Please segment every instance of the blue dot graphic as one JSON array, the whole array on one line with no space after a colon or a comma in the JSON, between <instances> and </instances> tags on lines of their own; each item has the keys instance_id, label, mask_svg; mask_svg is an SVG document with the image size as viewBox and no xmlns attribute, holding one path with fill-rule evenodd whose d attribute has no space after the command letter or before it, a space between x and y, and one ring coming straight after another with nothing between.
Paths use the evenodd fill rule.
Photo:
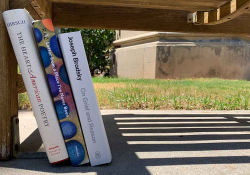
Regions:
<instances>
[{"instance_id":1,"label":"blue dot graphic","mask_svg":"<svg viewBox=\"0 0 250 175\"><path fill-rule=\"evenodd\" d=\"M66 145L67 149L71 162L73 166L78 166L84 159L85 155L85 151L81 143L77 141L73 140L72 140L66 143Z\"/></svg>"},{"instance_id":2,"label":"blue dot graphic","mask_svg":"<svg viewBox=\"0 0 250 175\"><path fill-rule=\"evenodd\" d=\"M36 28L34 28L34 33L37 41L39 44L42 40L42 34L40 30Z\"/></svg>"},{"instance_id":3,"label":"blue dot graphic","mask_svg":"<svg viewBox=\"0 0 250 175\"><path fill-rule=\"evenodd\" d=\"M59 69L59 75L61 79L64 83L69 84L68 77L66 73L65 67L62 65Z\"/></svg>"},{"instance_id":4,"label":"blue dot graphic","mask_svg":"<svg viewBox=\"0 0 250 175\"><path fill-rule=\"evenodd\" d=\"M77 132L77 128L74 123L67 121L63 122L61 122L61 126L64 138L66 140L73 138L76 134Z\"/></svg>"},{"instance_id":5,"label":"blue dot graphic","mask_svg":"<svg viewBox=\"0 0 250 175\"><path fill-rule=\"evenodd\" d=\"M61 100L57 101L55 103L56 110L59 118L59 120L61 120L67 117L67 113L68 115L70 110L69 107L65 102L65 104L64 106Z\"/></svg>"},{"instance_id":6,"label":"blue dot graphic","mask_svg":"<svg viewBox=\"0 0 250 175\"><path fill-rule=\"evenodd\" d=\"M47 74L47 76L50 87L52 94L53 97L57 97L59 93L59 88L57 84L56 80L54 76L50 74Z\"/></svg>"},{"instance_id":7,"label":"blue dot graphic","mask_svg":"<svg viewBox=\"0 0 250 175\"><path fill-rule=\"evenodd\" d=\"M43 47L39 47L39 49L42 60L43 63L45 68L47 68L51 63L51 59L49 58L51 58L48 52L47 48Z\"/></svg>"},{"instance_id":8,"label":"blue dot graphic","mask_svg":"<svg viewBox=\"0 0 250 175\"><path fill-rule=\"evenodd\" d=\"M52 51L56 57L61 58L62 58L60 49L58 43L56 35L54 35L50 40L50 46Z\"/></svg>"}]
</instances>

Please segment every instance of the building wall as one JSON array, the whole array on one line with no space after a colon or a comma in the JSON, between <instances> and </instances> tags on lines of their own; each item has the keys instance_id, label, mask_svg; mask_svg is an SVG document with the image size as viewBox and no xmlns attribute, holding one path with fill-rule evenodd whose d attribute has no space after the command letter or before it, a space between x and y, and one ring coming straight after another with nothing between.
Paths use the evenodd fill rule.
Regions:
<instances>
[{"instance_id":1,"label":"building wall","mask_svg":"<svg viewBox=\"0 0 250 175\"><path fill-rule=\"evenodd\" d=\"M113 61L113 66L111 72L112 75L120 77L133 78L148 78L152 79L157 78L163 79L170 78L186 78L209 77L214 77L232 79L245 79L250 80L250 42L245 39L235 38L228 36L195 35L187 34L152 32L136 33L129 31L120 31L120 39L113 44L117 47L114 54Z\"/></svg>"},{"instance_id":2,"label":"building wall","mask_svg":"<svg viewBox=\"0 0 250 175\"><path fill-rule=\"evenodd\" d=\"M151 33L147 31L133 31L121 30L117 30L116 35L117 33L116 38L116 40L124 39L129 38L140 35L148 33Z\"/></svg>"},{"instance_id":3,"label":"building wall","mask_svg":"<svg viewBox=\"0 0 250 175\"><path fill-rule=\"evenodd\" d=\"M250 64L249 45L247 44L238 45L238 44L235 45L231 43L213 43L209 46L203 45L208 43L200 43L195 46L157 46L157 55L156 78L188 78L209 77L209 78L213 77L231 79L250 79Z\"/></svg>"},{"instance_id":4,"label":"building wall","mask_svg":"<svg viewBox=\"0 0 250 175\"><path fill-rule=\"evenodd\" d=\"M156 62L155 58L157 53L156 54L157 47L153 46L155 45L149 46L142 45L138 45L134 46L117 49L115 53L115 62L113 65L113 69L117 70L115 76L127 78L149 78L153 79L157 76L155 74Z\"/></svg>"}]
</instances>

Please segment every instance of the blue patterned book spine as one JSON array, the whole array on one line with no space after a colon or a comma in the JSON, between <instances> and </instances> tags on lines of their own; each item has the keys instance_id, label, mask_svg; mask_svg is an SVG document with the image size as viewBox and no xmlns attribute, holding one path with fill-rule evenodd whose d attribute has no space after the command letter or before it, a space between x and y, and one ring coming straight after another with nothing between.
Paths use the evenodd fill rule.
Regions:
<instances>
[{"instance_id":1,"label":"blue patterned book spine","mask_svg":"<svg viewBox=\"0 0 250 175\"><path fill-rule=\"evenodd\" d=\"M89 163L89 160L83 134L78 115L75 103L73 97L67 73L65 69L64 63L55 33L53 25L51 19L42 20L34 21L33 24L34 31L38 47L45 70L49 84L51 92L60 123L61 123L61 127L66 144L67 149L71 162L73 166L77 166L82 164Z\"/></svg>"}]
</instances>

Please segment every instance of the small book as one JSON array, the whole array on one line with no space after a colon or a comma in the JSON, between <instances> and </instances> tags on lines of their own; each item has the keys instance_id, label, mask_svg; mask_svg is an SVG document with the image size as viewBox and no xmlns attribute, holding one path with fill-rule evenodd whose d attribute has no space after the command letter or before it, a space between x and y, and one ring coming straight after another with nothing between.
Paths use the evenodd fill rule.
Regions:
<instances>
[{"instance_id":1,"label":"small book","mask_svg":"<svg viewBox=\"0 0 250 175\"><path fill-rule=\"evenodd\" d=\"M17 9L3 12L3 16L10 38L22 75L24 82L32 107L38 126L39 131L46 150L47 155L49 160L52 164L60 162L68 159L68 154L65 145L63 137L57 117L53 103L47 83L46 78L42 64L40 60L32 28L32 18L26 10L22 9Z\"/></svg>"},{"instance_id":2,"label":"small book","mask_svg":"<svg viewBox=\"0 0 250 175\"><path fill-rule=\"evenodd\" d=\"M33 21L33 27L38 47L46 74L50 89L52 97L53 97L54 103L65 141L68 152L71 162L73 166L77 166L82 164L89 163L88 153L86 148L83 134L77 111L73 97L72 91L70 86L70 82L68 77L57 39L51 19L41 20Z\"/></svg>"},{"instance_id":3,"label":"small book","mask_svg":"<svg viewBox=\"0 0 250 175\"><path fill-rule=\"evenodd\" d=\"M90 162L92 166L109 163L111 162L112 158L110 149L103 122L99 107L94 88L84 47L82 37L80 32L72 32L70 33L59 34L58 36L67 71L70 79L73 92L81 123L84 132L85 140L87 148L89 155Z\"/></svg>"}]
</instances>

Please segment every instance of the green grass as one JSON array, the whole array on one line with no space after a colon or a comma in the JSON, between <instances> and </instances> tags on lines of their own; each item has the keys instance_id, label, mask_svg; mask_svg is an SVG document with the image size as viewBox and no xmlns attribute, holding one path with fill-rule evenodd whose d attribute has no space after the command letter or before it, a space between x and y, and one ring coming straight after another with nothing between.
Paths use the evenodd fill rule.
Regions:
<instances>
[{"instance_id":1,"label":"green grass","mask_svg":"<svg viewBox=\"0 0 250 175\"><path fill-rule=\"evenodd\" d=\"M250 105L249 101L250 95L250 82L243 80L206 79L203 78L199 79L165 80L155 80L133 79L109 78L93 78L93 80L97 96L101 109L166 109L191 110L195 109L202 110L250 110Z\"/></svg>"},{"instance_id":2,"label":"green grass","mask_svg":"<svg viewBox=\"0 0 250 175\"><path fill-rule=\"evenodd\" d=\"M93 78L94 84L99 86L95 89L102 109L183 109L190 110L194 109L203 110L246 110L250 109L249 99L250 95L250 82L243 80L234 80L212 79L194 79L172 80L164 80L122 79ZM113 88L114 84L119 84L121 85ZM106 85L102 88L100 85Z\"/></svg>"},{"instance_id":3,"label":"green grass","mask_svg":"<svg viewBox=\"0 0 250 175\"><path fill-rule=\"evenodd\" d=\"M18 108L21 109L31 109L31 107L27 93L22 93L24 94L19 94L18 97Z\"/></svg>"}]
</instances>

